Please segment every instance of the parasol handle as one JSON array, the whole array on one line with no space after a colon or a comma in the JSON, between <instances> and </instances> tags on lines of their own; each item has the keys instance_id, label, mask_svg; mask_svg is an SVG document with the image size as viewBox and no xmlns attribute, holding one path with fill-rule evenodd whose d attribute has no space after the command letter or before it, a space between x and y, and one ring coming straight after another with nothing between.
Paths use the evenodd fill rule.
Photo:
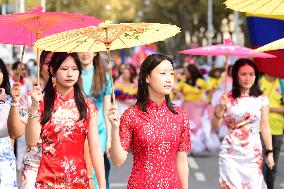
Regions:
<instances>
[{"instance_id":1,"label":"parasol handle","mask_svg":"<svg viewBox=\"0 0 284 189\"><path fill-rule=\"evenodd\" d=\"M106 42L108 43L105 43L106 48L108 57L108 67L111 81L112 93L112 101L114 105L115 103L114 87L112 73L112 65L110 59L110 49L111 43L109 43L108 38L108 29L106 27L102 29L106 30L105 31L106 35Z\"/></svg>"},{"instance_id":2,"label":"parasol handle","mask_svg":"<svg viewBox=\"0 0 284 189\"><path fill-rule=\"evenodd\" d=\"M225 66L225 79L224 90L224 94L226 94L227 90L227 83L228 71L228 67L229 59L227 55L224 57L226 57Z\"/></svg>"},{"instance_id":3,"label":"parasol handle","mask_svg":"<svg viewBox=\"0 0 284 189\"><path fill-rule=\"evenodd\" d=\"M37 62L36 60L37 64L37 86L40 86L40 50L38 47L37 49L36 53L37 52L36 56L37 58Z\"/></svg>"},{"instance_id":4,"label":"parasol handle","mask_svg":"<svg viewBox=\"0 0 284 189\"><path fill-rule=\"evenodd\" d=\"M19 82L21 77L22 71L21 67L23 62L23 58L25 49L25 45L24 45L22 50L20 62L19 67L20 67L19 74L18 79L17 77L17 82Z\"/></svg>"},{"instance_id":5,"label":"parasol handle","mask_svg":"<svg viewBox=\"0 0 284 189\"><path fill-rule=\"evenodd\" d=\"M107 44L106 46L108 58L108 67L111 81L112 95L111 97L112 99L113 104L115 104L115 101L114 88L112 73L112 64L110 60L110 48Z\"/></svg>"}]
</instances>

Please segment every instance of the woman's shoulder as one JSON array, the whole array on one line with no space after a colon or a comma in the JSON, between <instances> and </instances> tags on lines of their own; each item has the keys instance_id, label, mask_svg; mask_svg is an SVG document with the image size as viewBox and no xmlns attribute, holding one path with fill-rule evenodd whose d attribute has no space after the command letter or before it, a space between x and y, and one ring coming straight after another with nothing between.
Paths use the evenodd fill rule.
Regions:
<instances>
[{"instance_id":1,"label":"woman's shoulder","mask_svg":"<svg viewBox=\"0 0 284 189\"><path fill-rule=\"evenodd\" d=\"M261 98L268 98L268 97L264 92L260 95L258 96Z\"/></svg>"},{"instance_id":2,"label":"woman's shoulder","mask_svg":"<svg viewBox=\"0 0 284 189\"><path fill-rule=\"evenodd\" d=\"M94 102L90 99L92 98L90 98L85 95L84 96L85 102L88 103L92 103Z\"/></svg>"},{"instance_id":3,"label":"woman's shoulder","mask_svg":"<svg viewBox=\"0 0 284 189\"><path fill-rule=\"evenodd\" d=\"M182 86L187 84L186 81L187 80L182 80L178 82L177 85L178 86Z\"/></svg>"},{"instance_id":4,"label":"woman's shoulder","mask_svg":"<svg viewBox=\"0 0 284 189\"><path fill-rule=\"evenodd\" d=\"M135 105L132 105L125 110L124 113L125 114L131 114L132 112L136 112L141 111L138 104L133 104Z\"/></svg>"},{"instance_id":5,"label":"woman's shoulder","mask_svg":"<svg viewBox=\"0 0 284 189\"><path fill-rule=\"evenodd\" d=\"M226 92L227 97L229 98L233 98L233 94L232 91L227 91L229 92Z\"/></svg>"},{"instance_id":6,"label":"woman's shoulder","mask_svg":"<svg viewBox=\"0 0 284 189\"><path fill-rule=\"evenodd\" d=\"M189 119L190 117L190 116L185 110L178 106L174 104L173 105L172 103L173 107L177 113L177 114L175 115L180 116L185 119Z\"/></svg>"},{"instance_id":7,"label":"woman's shoulder","mask_svg":"<svg viewBox=\"0 0 284 189\"><path fill-rule=\"evenodd\" d=\"M198 78L196 81L196 85L197 85L203 88L203 89L207 89L209 86L209 85L206 81L206 80L202 78Z\"/></svg>"},{"instance_id":8,"label":"woman's shoulder","mask_svg":"<svg viewBox=\"0 0 284 189\"><path fill-rule=\"evenodd\" d=\"M106 73L106 80L107 82L111 82L111 75L108 73Z\"/></svg>"},{"instance_id":9,"label":"woman's shoulder","mask_svg":"<svg viewBox=\"0 0 284 189\"><path fill-rule=\"evenodd\" d=\"M206 84L207 86L208 82L203 78L197 78L196 82L197 84L201 84L205 85Z\"/></svg>"},{"instance_id":10,"label":"woman's shoulder","mask_svg":"<svg viewBox=\"0 0 284 189\"><path fill-rule=\"evenodd\" d=\"M268 100L268 96L265 94L263 93L257 96L248 96L251 98L257 100L263 101L264 100Z\"/></svg>"},{"instance_id":11,"label":"woman's shoulder","mask_svg":"<svg viewBox=\"0 0 284 189\"><path fill-rule=\"evenodd\" d=\"M197 78L196 81L201 82L207 83L205 82L207 81L203 78Z\"/></svg>"},{"instance_id":12,"label":"woman's shoulder","mask_svg":"<svg viewBox=\"0 0 284 189\"><path fill-rule=\"evenodd\" d=\"M175 110L177 113L178 114L172 113L173 116L171 117L173 118L172 122L173 122L183 130L185 128L190 128L190 125L191 115L190 115L180 107L173 105L175 106L173 106Z\"/></svg>"},{"instance_id":13,"label":"woman's shoulder","mask_svg":"<svg viewBox=\"0 0 284 189\"><path fill-rule=\"evenodd\" d=\"M97 107L95 103L93 102L94 101L89 98L85 96L84 95L85 102L87 106L87 108L94 108L94 106L96 110L97 108Z\"/></svg>"},{"instance_id":14,"label":"woman's shoulder","mask_svg":"<svg viewBox=\"0 0 284 189\"><path fill-rule=\"evenodd\" d=\"M268 104L269 100L268 96L264 93L263 93L257 97L262 101L265 102L267 102Z\"/></svg>"},{"instance_id":15,"label":"woman's shoulder","mask_svg":"<svg viewBox=\"0 0 284 189\"><path fill-rule=\"evenodd\" d=\"M139 112L139 107L138 109L137 105L132 105L123 112L121 118L121 123L126 123L135 122L136 118L137 119Z\"/></svg>"}]
</instances>

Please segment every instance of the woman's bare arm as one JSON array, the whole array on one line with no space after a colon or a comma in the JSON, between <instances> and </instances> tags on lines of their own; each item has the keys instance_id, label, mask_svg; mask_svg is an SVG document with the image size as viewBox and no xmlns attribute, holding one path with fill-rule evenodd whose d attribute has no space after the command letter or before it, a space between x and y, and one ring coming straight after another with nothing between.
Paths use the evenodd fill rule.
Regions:
<instances>
[{"instance_id":1,"label":"woman's bare arm","mask_svg":"<svg viewBox=\"0 0 284 189\"><path fill-rule=\"evenodd\" d=\"M187 153L185 152L177 152L176 161L178 174L180 178L182 186L182 189L188 189L188 182L189 170L187 157Z\"/></svg>"}]
</instances>

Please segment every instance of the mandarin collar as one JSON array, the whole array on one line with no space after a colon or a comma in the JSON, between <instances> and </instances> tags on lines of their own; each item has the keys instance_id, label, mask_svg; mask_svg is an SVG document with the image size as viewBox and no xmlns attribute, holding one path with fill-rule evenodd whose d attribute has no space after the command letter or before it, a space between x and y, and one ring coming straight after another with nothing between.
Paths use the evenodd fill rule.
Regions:
<instances>
[{"instance_id":1,"label":"mandarin collar","mask_svg":"<svg viewBox=\"0 0 284 189\"><path fill-rule=\"evenodd\" d=\"M67 101L74 98L74 88L72 88L65 96L61 95L55 88L56 94L56 99L62 100L63 101Z\"/></svg>"},{"instance_id":2,"label":"mandarin collar","mask_svg":"<svg viewBox=\"0 0 284 189\"><path fill-rule=\"evenodd\" d=\"M163 100L161 104L158 104L150 99L149 97L147 100L147 107L150 109L161 109L167 107L166 103L166 99Z\"/></svg>"},{"instance_id":3,"label":"mandarin collar","mask_svg":"<svg viewBox=\"0 0 284 189\"><path fill-rule=\"evenodd\" d=\"M87 70L86 70L82 68L82 74L92 74L94 71L94 66L93 65Z\"/></svg>"}]
</instances>

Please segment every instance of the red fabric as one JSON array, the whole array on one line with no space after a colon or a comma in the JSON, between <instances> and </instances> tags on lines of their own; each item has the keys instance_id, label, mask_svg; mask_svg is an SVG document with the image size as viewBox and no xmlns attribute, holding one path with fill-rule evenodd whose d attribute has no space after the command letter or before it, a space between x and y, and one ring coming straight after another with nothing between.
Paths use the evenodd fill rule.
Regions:
<instances>
[{"instance_id":1,"label":"red fabric","mask_svg":"<svg viewBox=\"0 0 284 189\"><path fill-rule=\"evenodd\" d=\"M25 85L23 84L25 83L23 78L20 78L19 82L21 85Z\"/></svg>"},{"instance_id":2,"label":"red fabric","mask_svg":"<svg viewBox=\"0 0 284 189\"><path fill-rule=\"evenodd\" d=\"M88 188L88 181L86 168L84 158L84 143L87 135L89 118L94 116L97 112L95 105L90 100L86 99L86 102L88 110L87 119L84 121L78 121L79 113L74 100L74 89L68 95L64 97L57 93L54 104L54 112L49 122L42 126L41 139L42 137L42 157L38 173L36 187L41 189L46 188L65 188L69 189L78 188ZM40 111L42 114L43 106L41 105Z\"/></svg>"},{"instance_id":3,"label":"red fabric","mask_svg":"<svg viewBox=\"0 0 284 189\"><path fill-rule=\"evenodd\" d=\"M156 189L160 188L167 189L181 189L181 184L176 167L176 153L179 151L189 151L191 147L190 143L189 126L189 116L182 109L175 107L178 113L178 114L171 113L164 100L160 106L148 99L147 106L147 112L143 112L135 105L126 110L121 118L120 131L120 138L123 148L128 152L131 148L133 152L133 166L131 175L128 182L128 189Z\"/></svg>"},{"instance_id":4,"label":"red fabric","mask_svg":"<svg viewBox=\"0 0 284 189\"><path fill-rule=\"evenodd\" d=\"M276 58L260 59L255 59L255 61L258 67L261 72L269 74L276 77L284 78L284 50L276 50L272 51L268 51L268 53L277 56Z\"/></svg>"},{"instance_id":5,"label":"red fabric","mask_svg":"<svg viewBox=\"0 0 284 189\"><path fill-rule=\"evenodd\" d=\"M19 78L13 78L14 83L15 82L18 82L23 86L25 82L23 78L21 76L19 80Z\"/></svg>"}]
</instances>

